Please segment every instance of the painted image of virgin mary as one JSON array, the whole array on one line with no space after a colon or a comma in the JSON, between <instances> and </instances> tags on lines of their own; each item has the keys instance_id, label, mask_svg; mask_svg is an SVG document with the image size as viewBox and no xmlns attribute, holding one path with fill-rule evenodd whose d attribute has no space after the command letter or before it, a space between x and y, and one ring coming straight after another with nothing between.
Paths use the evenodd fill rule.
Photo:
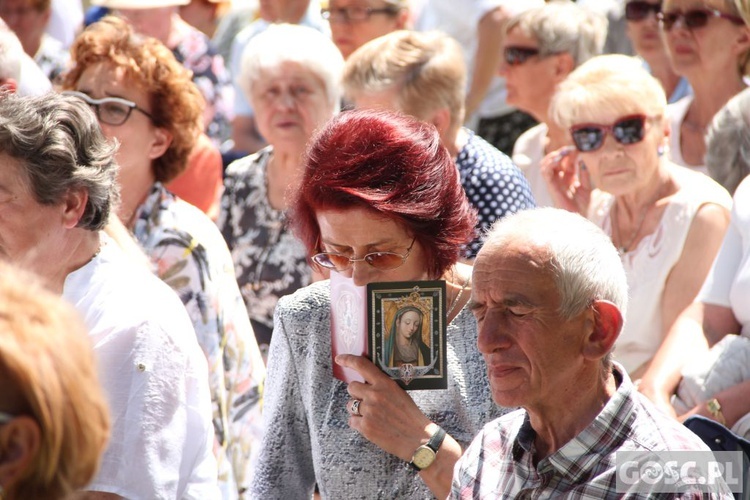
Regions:
<instances>
[{"instance_id":1,"label":"painted image of virgin mary","mask_svg":"<svg viewBox=\"0 0 750 500\"><path fill-rule=\"evenodd\" d=\"M385 341L383 352L385 365L389 367L399 367L405 364L410 364L414 366L425 366L431 363L431 355L429 347L422 341L422 332L423 314L421 310L413 306L407 306L398 310L392 322L390 329L390 334Z\"/></svg>"}]
</instances>

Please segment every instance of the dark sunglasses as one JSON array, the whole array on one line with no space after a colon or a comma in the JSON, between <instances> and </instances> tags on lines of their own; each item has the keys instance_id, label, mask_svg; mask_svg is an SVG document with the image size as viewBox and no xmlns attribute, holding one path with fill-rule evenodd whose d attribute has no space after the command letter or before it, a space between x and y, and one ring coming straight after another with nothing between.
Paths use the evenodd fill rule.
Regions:
<instances>
[{"instance_id":1,"label":"dark sunglasses","mask_svg":"<svg viewBox=\"0 0 750 500\"><path fill-rule=\"evenodd\" d=\"M720 18L725 19L737 25L744 25L743 19L737 16L725 13L715 9L694 9L683 12L679 11L665 12L661 12L656 16L664 30L669 31L672 29L678 20L682 20L684 27L690 30L702 28L706 26L710 18Z\"/></svg>"},{"instance_id":2,"label":"dark sunglasses","mask_svg":"<svg viewBox=\"0 0 750 500\"><path fill-rule=\"evenodd\" d=\"M626 4L625 12L625 16L627 20L632 22L637 21L641 21L647 18L652 11L657 17L661 10L661 4L654 4L643 1L631 1Z\"/></svg>"},{"instance_id":3,"label":"dark sunglasses","mask_svg":"<svg viewBox=\"0 0 750 500\"><path fill-rule=\"evenodd\" d=\"M530 47L512 46L507 46L504 50L504 61L510 66L515 66L523 64L529 59L540 54L539 49Z\"/></svg>"},{"instance_id":4,"label":"dark sunglasses","mask_svg":"<svg viewBox=\"0 0 750 500\"><path fill-rule=\"evenodd\" d=\"M614 139L619 143L625 145L635 144L643 140L645 133L645 123L648 118L644 115L631 115L619 119L613 125L589 124L582 124L576 125L570 128L573 141L577 149L581 152L590 152L595 151L602 147L607 133L611 133Z\"/></svg>"}]
</instances>

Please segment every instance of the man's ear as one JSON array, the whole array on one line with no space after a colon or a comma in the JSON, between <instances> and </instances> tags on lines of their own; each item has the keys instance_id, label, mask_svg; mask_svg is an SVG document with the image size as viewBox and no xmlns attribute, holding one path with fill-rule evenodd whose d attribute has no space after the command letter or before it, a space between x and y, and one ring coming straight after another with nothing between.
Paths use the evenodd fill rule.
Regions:
<instances>
[{"instance_id":1,"label":"man's ear","mask_svg":"<svg viewBox=\"0 0 750 500\"><path fill-rule=\"evenodd\" d=\"M18 86L17 81L13 78L0 78L0 98L2 93L16 94Z\"/></svg>"},{"instance_id":2,"label":"man's ear","mask_svg":"<svg viewBox=\"0 0 750 500\"><path fill-rule=\"evenodd\" d=\"M0 427L0 484L6 489L23 475L39 452L41 445L41 432L37 422L28 416L18 416Z\"/></svg>"},{"instance_id":3,"label":"man's ear","mask_svg":"<svg viewBox=\"0 0 750 500\"><path fill-rule=\"evenodd\" d=\"M451 121L451 116L450 109L446 108L441 108L436 110L433 114L427 121L435 126L442 139L450 127Z\"/></svg>"},{"instance_id":4,"label":"man's ear","mask_svg":"<svg viewBox=\"0 0 750 500\"><path fill-rule=\"evenodd\" d=\"M612 349L619 335L623 325L623 317L618 307L611 302L603 300L597 300L592 304L593 312L593 327L584 340L583 353L584 357L590 360L599 360L605 357Z\"/></svg>"}]
</instances>

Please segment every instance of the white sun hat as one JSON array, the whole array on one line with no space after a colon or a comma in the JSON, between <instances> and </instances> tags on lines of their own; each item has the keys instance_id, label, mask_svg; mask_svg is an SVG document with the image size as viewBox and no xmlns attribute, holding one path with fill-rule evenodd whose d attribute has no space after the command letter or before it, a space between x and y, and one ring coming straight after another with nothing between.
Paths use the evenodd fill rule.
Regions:
<instances>
[{"instance_id":1,"label":"white sun hat","mask_svg":"<svg viewBox=\"0 0 750 500\"><path fill-rule=\"evenodd\" d=\"M100 6L112 9L143 9L158 8L172 6L186 5L190 3L190 0L91 0L91 5Z\"/></svg>"}]
</instances>

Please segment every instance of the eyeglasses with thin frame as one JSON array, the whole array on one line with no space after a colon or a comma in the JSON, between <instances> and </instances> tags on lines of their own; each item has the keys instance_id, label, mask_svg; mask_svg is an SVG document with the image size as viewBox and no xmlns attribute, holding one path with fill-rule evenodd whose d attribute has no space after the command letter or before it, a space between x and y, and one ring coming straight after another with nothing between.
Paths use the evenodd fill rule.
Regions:
<instances>
[{"instance_id":1,"label":"eyeglasses with thin frame","mask_svg":"<svg viewBox=\"0 0 750 500\"><path fill-rule=\"evenodd\" d=\"M77 97L86 102L89 106L93 108L98 119L102 123L115 126L122 125L127 121L133 110L137 110L145 115L153 122L155 118L150 113L141 108L133 102L119 97L107 97L99 99L95 99L84 93L76 91L64 91L63 94Z\"/></svg>"},{"instance_id":2,"label":"eyeglasses with thin frame","mask_svg":"<svg viewBox=\"0 0 750 500\"><path fill-rule=\"evenodd\" d=\"M684 27L689 30L699 29L705 27L711 18L719 18L727 20L737 25L744 25L744 20L737 16L720 11L716 9L693 9L686 11L660 12L657 16L661 27L666 31L670 31L680 19Z\"/></svg>"},{"instance_id":3,"label":"eyeglasses with thin frame","mask_svg":"<svg viewBox=\"0 0 750 500\"><path fill-rule=\"evenodd\" d=\"M322 17L332 23L341 23L362 22L367 20L373 15L379 14L394 15L398 13L400 9L393 6L381 8L374 8L354 6L349 7L335 8L326 8L321 10Z\"/></svg>"},{"instance_id":4,"label":"eyeglasses with thin frame","mask_svg":"<svg viewBox=\"0 0 750 500\"><path fill-rule=\"evenodd\" d=\"M538 48L517 46L506 46L503 52L505 63L509 66L516 66L524 64L531 58L540 55L540 51Z\"/></svg>"},{"instance_id":5,"label":"eyeglasses with thin frame","mask_svg":"<svg viewBox=\"0 0 750 500\"><path fill-rule=\"evenodd\" d=\"M625 16L627 21L636 22L646 19L652 11L656 17L661 11L661 2L655 4L640 0L636 0L627 3L625 7Z\"/></svg>"},{"instance_id":6,"label":"eyeglasses with thin frame","mask_svg":"<svg viewBox=\"0 0 750 500\"><path fill-rule=\"evenodd\" d=\"M417 237L414 237L405 254L401 254L394 252L372 252L365 255L361 258L355 258L336 252L324 252L318 253L312 256L312 261L325 268L334 270L341 272L351 269L355 262L365 262L375 269L382 271L392 270L399 267L404 264L411 252Z\"/></svg>"},{"instance_id":7,"label":"eyeglasses with thin frame","mask_svg":"<svg viewBox=\"0 0 750 500\"><path fill-rule=\"evenodd\" d=\"M570 128L570 132L574 143L577 149L581 152L592 152L601 148L608 132L619 143L625 145L631 145L642 141L645 135L645 124L648 117L639 113L638 115L631 115L620 118L611 125L606 125L589 123L579 124Z\"/></svg>"}]
</instances>

